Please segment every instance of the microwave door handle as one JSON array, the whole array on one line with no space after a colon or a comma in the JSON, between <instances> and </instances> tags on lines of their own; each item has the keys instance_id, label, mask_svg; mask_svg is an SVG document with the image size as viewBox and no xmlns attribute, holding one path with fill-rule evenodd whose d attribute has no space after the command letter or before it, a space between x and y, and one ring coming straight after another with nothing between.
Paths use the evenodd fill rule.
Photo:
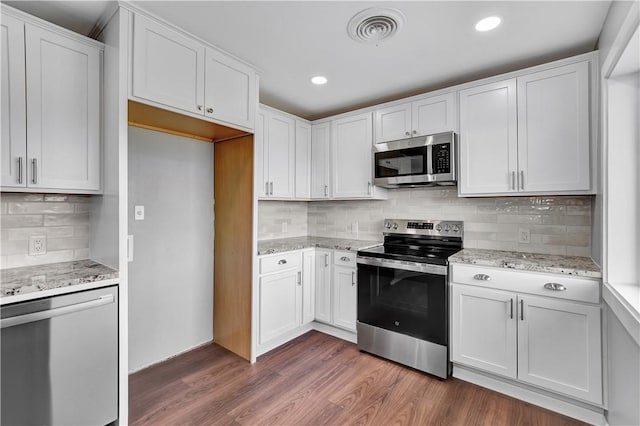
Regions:
<instances>
[{"instance_id":1,"label":"microwave door handle","mask_svg":"<svg viewBox=\"0 0 640 426\"><path fill-rule=\"evenodd\" d=\"M432 145L428 145L426 146L427 150L427 174L429 175L433 175L433 149L432 151L433 146Z\"/></svg>"}]
</instances>

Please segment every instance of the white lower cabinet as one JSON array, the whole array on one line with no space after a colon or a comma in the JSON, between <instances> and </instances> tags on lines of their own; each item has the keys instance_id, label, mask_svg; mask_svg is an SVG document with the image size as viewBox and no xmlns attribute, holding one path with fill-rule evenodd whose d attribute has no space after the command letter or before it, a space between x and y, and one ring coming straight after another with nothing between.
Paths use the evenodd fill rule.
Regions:
<instances>
[{"instance_id":1,"label":"white lower cabinet","mask_svg":"<svg viewBox=\"0 0 640 426\"><path fill-rule=\"evenodd\" d=\"M315 297L314 280L316 264L315 254L313 250L306 250L302 252L303 261L302 264L302 325L308 324L314 320L315 316Z\"/></svg>"},{"instance_id":2,"label":"white lower cabinet","mask_svg":"<svg viewBox=\"0 0 640 426\"><path fill-rule=\"evenodd\" d=\"M333 285L333 324L354 332L356 331L357 299L357 273L355 259L355 253L339 251L334 251L334 258Z\"/></svg>"},{"instance_id":3,"label":"white lower cabinet","mask_svg":"<svg viewBox=\"0 0 640 426\"><path fill-rule=\"evenodd\" d=\"M452 266L452 362L468 366L598 405L602 403L601 309L599 304L592 303L592 287L597 289L599 281L546 274L535 274L462 266L457 274L457 265ZM478 277L479 285L459 284L466 281L468 277ZM510 279L512 291L498 290L489 287L506 288L508 283ZM557 284L566 290L552 290L548 284ZM577 300L567 300L565 294L577 294ZM563 295L555 298L555 291ZM490 276L489 280L483 280L483 276Z\"/></svg>"},{"instance_id":4,"label":"white lower cabinet","mask_svg":"<svg viewBox=\"0 0 640 426\"><path fill-rule=\"evenodd\" d=\"M332 323L331 306L332 287L331 289L332 276L333 250L315 249L315 273L314 277L315 281L315 320L327 323Z\"/></svg>"}]
</instances>

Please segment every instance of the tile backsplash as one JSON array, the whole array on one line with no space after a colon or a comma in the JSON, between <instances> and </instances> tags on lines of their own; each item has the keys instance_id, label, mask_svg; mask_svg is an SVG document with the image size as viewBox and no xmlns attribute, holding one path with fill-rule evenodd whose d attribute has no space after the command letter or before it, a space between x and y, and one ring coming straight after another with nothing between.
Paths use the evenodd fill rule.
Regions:
<instances>
[{"instance_id":1,"label":"tile backsplash","mask_svg":"<svg viewBox=\"0 0 640 426\"><path fill-rule=\"evenodd\" d=\"M274 201L259 201L258 226L258 239L261 240L280 238L304 236L308 235L308 202ZM286 232L283 232L283 228L286 228Z\"/></svg>"},{"instance_id":2,"label":"tile backsplash","mask_svg":"<svg viewBox=\"0 0 640 426\"><path fill-rule=\"evenodd\" d=\"M382 240L383 220L387 218L464 220L464 247L566 255L591 256L591 196L502 197L480 198L458 198L456 188L422 188L418 189L398 189L388 191L388 199L379 201L368 200L358 201L329 201L302 203L294 202L259 202L259 229L271 231L259 233L259 239L280 238L297 235L279 232L280 222L287 219L289 204L306 204L307 233L303 235ZM519 243L518 238L519 230L530 232L530 243ZM294 222L299 223L305 207L296 207ZM301 224L295 228L300 232L305 228Z\"/></svg>"},{"instance_id":3,"label":"tile backsplash","mask_svg":"<svg viewBox=\"0 0 640 426\"><path fill-rule=\"evenodd\" d=\"M89 258L89 218L91 203L91 196L79 195L10 193L1 193L0 198L1 219L0 224L0 269L76 260ZM30 236L46 236L46 254L34 256L28 254Z\"/></svg>"}]
</instances>

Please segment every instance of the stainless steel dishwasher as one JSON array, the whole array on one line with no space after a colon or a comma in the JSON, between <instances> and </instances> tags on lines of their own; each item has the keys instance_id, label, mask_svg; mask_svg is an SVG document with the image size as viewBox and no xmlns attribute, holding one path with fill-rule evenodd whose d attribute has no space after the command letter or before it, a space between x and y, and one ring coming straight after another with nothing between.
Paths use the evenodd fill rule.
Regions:
<instances>
[{"instance_id":1,"label":"stainless steel dishwasher","mask_svg":"<svg viewBox=\"0 0 640 426\"><path fill-rule=\"evenodd\" d=\"M8 305L0 308L1 326L1 401L0 424L7 425L105 425L117 420L118 348L118 295L116 286L103 288Z\"/></svg>"}]
</instances>

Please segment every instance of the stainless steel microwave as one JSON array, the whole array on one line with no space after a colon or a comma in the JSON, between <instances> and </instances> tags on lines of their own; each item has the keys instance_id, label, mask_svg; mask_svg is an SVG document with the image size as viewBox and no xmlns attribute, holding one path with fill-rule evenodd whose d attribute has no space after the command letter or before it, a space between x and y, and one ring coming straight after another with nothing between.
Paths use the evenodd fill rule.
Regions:
<instances>
[{"instance_id":1,"label":"stainless steel microwave","mask_svg":"<svg viewBox=\"0 0 640 426\"><path fill-rule=\"evenodd\" d=\"M456 166L457 162L456 141L456 134L452 132L441 133L376 144L373 148L373 159L374 181L375 185L390 188L444 185L456 185L457 179Z\"/></svg>"}]
</instances>

